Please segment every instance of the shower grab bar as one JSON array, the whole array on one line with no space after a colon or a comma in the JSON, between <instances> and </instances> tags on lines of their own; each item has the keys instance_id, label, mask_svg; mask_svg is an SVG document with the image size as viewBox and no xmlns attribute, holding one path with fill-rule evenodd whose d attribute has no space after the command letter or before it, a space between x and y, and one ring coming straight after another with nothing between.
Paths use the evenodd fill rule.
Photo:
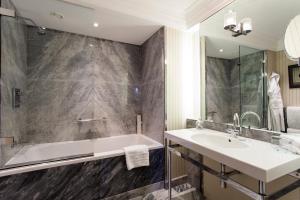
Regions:
<instances>
[{"instance_id":1,"label":"shower grab bar","mask_svg":"<svg viewBox=\"0 0 300 200\"><path fill-rule=\"evenodd\" d=\"M1 7L0 8L0 15L11 17L15 17L16 15L15 11L13 10Z\"/></svg>"},{"instance_id":2,"label":"shower grab bar","mask_svg":"<svg viewBox=\"0 0 300 200\"><path fill-rule=\"evenodd\" d=\"M104 117L102 118L92 118L82 119L80 118L76 121L81 123L85 122L89 122L98 121L106 120L106 118Z\"/></svg>"}]
</instances>

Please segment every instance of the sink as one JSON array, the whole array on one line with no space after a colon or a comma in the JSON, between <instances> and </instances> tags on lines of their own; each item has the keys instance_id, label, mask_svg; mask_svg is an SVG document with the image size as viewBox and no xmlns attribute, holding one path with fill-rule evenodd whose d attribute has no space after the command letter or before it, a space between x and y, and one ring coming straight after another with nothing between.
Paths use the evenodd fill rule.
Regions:
<instances>
[{"instance_id":1,"label":"sink","mask_svg":"<svg viewBox=\"0 0 300 200\"><path fill-rule=\"evenodd\" d=\"M195 135L194 134L191 138L196 142L198 142L205 143L209 145L216 146L224 148L247 148L248 146L245 142L241 141L237 138L227 137L229 136L217 135L199 134Z\"/></svg>"},{"instance_id":2,"label":"sink","mask_svg":"<svg viewBox=\"0 0 300 200\"><path fill-rule=\"evenodd\" d=\"M267 183L298 170L300 165L300 156L287 151L282 151L278 149L278 146L273 144L248 138L239 137L235 138L223 132L207 129L186 129L167 131L165 133L165 138L175 144L178 144L193 151L227 166L249 176Z\"/></svg>"}]
</instances>

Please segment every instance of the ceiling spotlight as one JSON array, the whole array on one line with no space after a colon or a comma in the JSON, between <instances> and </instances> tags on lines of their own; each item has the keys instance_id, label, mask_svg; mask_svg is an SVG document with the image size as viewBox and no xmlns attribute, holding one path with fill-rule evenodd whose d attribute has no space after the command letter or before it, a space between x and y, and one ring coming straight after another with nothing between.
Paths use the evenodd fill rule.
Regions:
<instances>
[{"instance_id":1,"label":"ceiling spotlight","mask_svg":"<svg viewBox=\"0 0 300 200\"><path fill-rule=\"evenodd\" d=\"M99 24L96 22L95 21L93 25L95 28L99 27Z\"/></svg>"},{"instance_id":2,"label":"ceiling spotlight","mask_svg":"<svg viewBox=\"0 0 300 200\"><path fill-rule=\"evenodd\" d=\"M221 52L225 51L223 49L219 49L219 52L223 53Z\"/></svg>"}]
</instances>

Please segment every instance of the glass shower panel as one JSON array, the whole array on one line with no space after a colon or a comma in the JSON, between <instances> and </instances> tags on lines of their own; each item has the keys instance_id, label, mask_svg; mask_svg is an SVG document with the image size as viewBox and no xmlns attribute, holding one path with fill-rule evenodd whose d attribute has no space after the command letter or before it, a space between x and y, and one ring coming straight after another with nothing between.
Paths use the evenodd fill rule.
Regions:
<instances>
[{"instance_id":1,"label":"glass shower panel","mask_svg":"<svg viewBox=\"0 0 300 200\"><path fill-rule=\"evenodd\" d=\"M79 123L73 115L77 115L81 112L73 112L70 118L66 109L73 106L67 101L70 97L77 97L73 86L83 81L66 81L70 73L54 68L60 65L56 61L65 56L60 52L68 52L64 51L49 50L49 41L54 38L55 33L62 40L66 38L67 33L59 35L60 32L40 33L41 29L35 26L26 24L29 19L29 24L36 24L31 19L22 17L16 11L17 17L12 17L1 15L1 107L0 156L0 169L9 168L19 166L64 159L80 157L93 155L93 145L91 139L94 138L93 125L97 122L91 123ZM12 10L17 10L10 0L1 0L1 7ZM67 74L67 78L63 77L57 81L57 76L62 74ZM67 83L70 83L67 91L65 88ZM79 36L74 37L73 41L77 41ZM85 112L79 117L84 117ZM55 60L53 55L57 55ZM36 62L41 60L45 62ZM46 60L49 56L51 59ZM69 69L74 70L70 66Z\"/></svg>"},{"instance_id":2,"label":"glass shower panel","mask_svg":"<svg viewBox=\"0 0 300 200\"><path fill-rule=\"evenodd\" d=\"M21 96L25 90L26 80L26 40L25 27L19 19L2 15L1 18L1 115L0 150L0 167L5 165L5 163L19 151L23 147L22 143L23 137L25 134L25 107L21 101ZM4 8L13 9L13 5L8 1L2 0L0 5Z\"/></svg>"},{"instance_id":3,"label":"glass shower panel","mask_svg":"<svg viewBox=\"0 0 300 200\"><path fill-rule=\"evenodd\" d=\"M266 127L266 112L267 114L266 105L266 88L267 82L265 74L265 58L264 51L259 50L243 46L239 46L240 60L240 89L241 101L240 105L241 117L241 122L244 127L262 128Z\"/></svg>"}]
</instances>

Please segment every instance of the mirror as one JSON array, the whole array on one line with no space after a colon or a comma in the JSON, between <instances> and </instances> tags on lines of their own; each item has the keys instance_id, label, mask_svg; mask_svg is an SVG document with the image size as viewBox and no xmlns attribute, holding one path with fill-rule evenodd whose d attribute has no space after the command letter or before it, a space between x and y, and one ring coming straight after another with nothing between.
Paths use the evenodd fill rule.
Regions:
<instances>
[{"instance_id":1,"label":"mirror","mask_svg":"<svg viewBox=\"0 0 300 200\"><path fill-rule=\"evenodd\" d=\"M285 36L284 42L286 51L290 58L295 60L299 60L300 58L300 45L299 47L300 41L300 14L293 19L291 21L288 26L286 31Z\"/></svg>"},{"instance_id":2,"label":"mirror","mask_svg":"<svg viewBox=\"0 0 300 200\"><path fill-rule=\"evenodd\" d=\"M206 112L206 119L218 123L233 123L233 114L238 112L242 126L251 128L266 129L281 132L286 132L293 128L293 132L300 130L300 126L293 122L296 118L300 121L300 88L290 88L288 71L289 67L296 64L296 60L289 57L299 58L300 39L295 36L295 23L299 24L300 5L300 1L296 0L289 0L285 1L277 0L266 0L262 1L254 0L237 0L205 21L200 24L200 34L205 43L205 68L206 92L205 96ZM296 76L295 81L298 80Z\"/></svg>"}]
</instances>

